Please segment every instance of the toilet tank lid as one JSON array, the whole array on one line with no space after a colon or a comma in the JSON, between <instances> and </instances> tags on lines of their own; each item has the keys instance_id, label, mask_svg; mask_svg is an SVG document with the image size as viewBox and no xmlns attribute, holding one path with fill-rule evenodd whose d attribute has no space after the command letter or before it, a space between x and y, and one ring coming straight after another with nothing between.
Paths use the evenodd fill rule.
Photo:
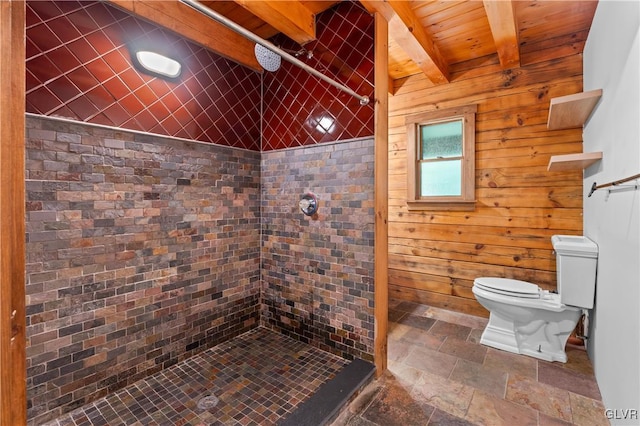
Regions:
<instances>
[{"instance_id":1,"label":"toilet tank lid","mask_svg":"<svg viewBox=\"0 0 640 426\"><path fill-rule=\"evenodd\" d=\"M566 255L580 257L596 258L598 255L598 248L597 244L585 236L567 235L553 235L551 239L554 250L561 255Z\"/></svg>"},{"instance_id":2,"label":"toilet tank lid","mask_svg":"<svg viewBox=\"0 0 640 426\"><path fill-rule=\"evenodd\" d=\"M475 279L475 282L485 287L506 292L526 294L538 294L540 289L537 285L527 282L513 279L492 277L480 277Z\"/></svg>"}]
</instances>

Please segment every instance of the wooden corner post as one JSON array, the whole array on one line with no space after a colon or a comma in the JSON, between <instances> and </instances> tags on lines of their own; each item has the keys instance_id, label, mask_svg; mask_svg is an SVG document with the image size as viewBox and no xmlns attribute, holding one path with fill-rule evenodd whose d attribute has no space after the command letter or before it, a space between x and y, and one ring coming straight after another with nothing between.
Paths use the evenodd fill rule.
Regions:
<instances>
[{"instance_id":1,"label":"wooden corner post","mask_svg":"<svg viewBox=\"0 0 640 426\"><path fill-rule=\"evenodd\" d=\"M26 425L26 351L25 280L25 159L25 2L21 0L0 1L0 425Z\"/></svg>"},{"instance_id":2,"label":"wooden corner post","mask_svg":"<svg viewBox=\"0 0 640 426\"><path fill-rule=\"evenodd\" d=\"M375 13L375 57L375 83L374 133L375 145L375 244L374 250L375 260L374 272L375 284L375 361L377 377L381 375L387 368L388 299L388 153L388 90L389 86L388 69L388 23L382 15Z\"/></svg>"}]
</instances>

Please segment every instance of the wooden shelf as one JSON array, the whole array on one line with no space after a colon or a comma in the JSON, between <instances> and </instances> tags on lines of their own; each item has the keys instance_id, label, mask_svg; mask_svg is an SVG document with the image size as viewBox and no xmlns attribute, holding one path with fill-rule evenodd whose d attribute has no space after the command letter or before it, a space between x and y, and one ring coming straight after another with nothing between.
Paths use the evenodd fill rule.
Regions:
<instances>
[{"instance_id":1,"label":"wooden shelf","mask_svg":"<svg viewBox=\"0 0 640 426\"><path fill-rule=\"evenodd\" d=\"M595 106L602 95L602 88L590 91L564 96L551 99L548 119L547 128L551 130L555 130L582 127L591 114Z\"/></svg>"},{"instance_id":2,"label":"wooden shelf","mask_svg":"<svg viewBox=\"0 0 640 426\"><path fill-rule=\"evenodd\" d=\"M602 152L593 152L589 153L584 153L561 155L551 156L548 167L548 171L560 171L579 170L587 168L592 164L602 159Z\"/></svg>"}]
</instances>

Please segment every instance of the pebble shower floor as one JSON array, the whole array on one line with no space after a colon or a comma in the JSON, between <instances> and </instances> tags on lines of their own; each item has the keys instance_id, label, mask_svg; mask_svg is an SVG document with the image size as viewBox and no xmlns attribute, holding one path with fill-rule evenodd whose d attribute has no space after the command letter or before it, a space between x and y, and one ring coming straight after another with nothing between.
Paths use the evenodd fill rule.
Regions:
<instances>
[{"instance_id":1,"label":"pebble shower floor","mask_svg":"<svg viewBox=\"0 0 640 426\"><path fill-rule=\"evenodd\" d=\"M257 328L252 330L125 388L69 413L46 424L63 426L130 425L254 425L275 424L289 414L303 401L313 394L320 385L333 378L349 362L339 357L264 328Z\"/></svg>"}]
</instances>

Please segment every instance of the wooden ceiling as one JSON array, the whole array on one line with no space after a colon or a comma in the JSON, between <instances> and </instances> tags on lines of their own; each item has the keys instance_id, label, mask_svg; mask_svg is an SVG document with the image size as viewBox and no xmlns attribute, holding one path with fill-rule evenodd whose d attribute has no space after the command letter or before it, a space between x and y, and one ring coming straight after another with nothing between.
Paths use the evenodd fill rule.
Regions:
<instances>
[{"instance_id":1,"label":"wooden ceiling","mask_svg":"<svg viewBox=\"0 0 640 426\"><path fill-rule=\"evenodd\" d=\"M452 66L482 57L497 56L503 68L514 68L539 60L541 56L546 60L553 59L553 55L581 52L598 2L594 0L464 0L436 0L394 1L359 0L368 11L380 13L389 23L389 78L398 79L423 72L435 85L450 82ZM111 0L114 4L182 34L224 56L256 70L262 71L253 54L254 43L179 1L135 0ZM337 1L297 0L237 0L233 1L201 0L202 4L221 14L263 38L269 38L280 32L302 45L315 39L315 15L332 7Z\"/></svg>"}]
</instances>

